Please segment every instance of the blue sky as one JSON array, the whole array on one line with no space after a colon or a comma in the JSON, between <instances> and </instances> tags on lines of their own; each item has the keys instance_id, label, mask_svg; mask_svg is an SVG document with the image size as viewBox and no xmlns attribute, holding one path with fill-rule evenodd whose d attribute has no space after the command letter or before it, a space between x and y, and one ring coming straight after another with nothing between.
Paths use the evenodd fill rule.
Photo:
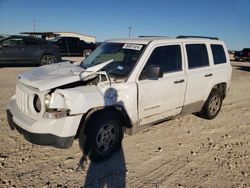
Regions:
<instances>
[{"instance_id":1,"label":"blue sky","mask_svg":"<svg viewBox=\"0 0 250 188\"><path fill-rule=\"evenodd\" d=\"M225 41L229 49L235 50L239 50L245 47L250 47L250 0L155 0L90 0L92 1L81 0L0 0L0 33L5 34L15 34L26 31L33 31L33 19L36 19L36 31L69 31L82 33L97 36L97 41L101 41L112 38L128 37L128 25L133 27L131 32L133 37L140 35L174 36L181 35L195 35L216 36Z\"/></svg>"}]
</instances>

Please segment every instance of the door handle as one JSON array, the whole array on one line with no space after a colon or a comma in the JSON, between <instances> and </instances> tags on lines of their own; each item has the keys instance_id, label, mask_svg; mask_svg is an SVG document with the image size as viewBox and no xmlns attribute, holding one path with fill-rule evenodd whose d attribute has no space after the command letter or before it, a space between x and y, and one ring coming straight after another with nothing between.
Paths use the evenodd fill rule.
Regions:
<instances>
[{"instance_id":1,"label":"door handle","mask_svg":"<svg viewBox=\"0 0 250 188\"><path fill-rule=\"evenodd\" d=\"M178 80L174 81L174 84L177 84L182 83L186 80L182 79L180 80Z\"/></svg>"},{"instance_id":2,"label":"door handle","mask_svg":"<svg viewBox=\"0 0 250 188\"><path fill-rule=\"evenodd\" d=\"M209 74L204 75L204 77L210 77L214 75L211 73Z\"/></svg>"}]
</instances>

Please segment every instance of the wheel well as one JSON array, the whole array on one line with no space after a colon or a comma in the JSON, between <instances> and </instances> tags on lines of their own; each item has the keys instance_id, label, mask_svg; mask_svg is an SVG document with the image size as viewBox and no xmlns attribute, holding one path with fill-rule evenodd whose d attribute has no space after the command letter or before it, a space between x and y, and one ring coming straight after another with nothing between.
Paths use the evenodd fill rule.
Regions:
<instances>
[{"instance_id":1,"label":"wheel well","mask_svg":"<svg viewBox=\"0 0 250 188\"><path fill-rule=\"evenodd\" d=\"M226 83L220 83L216 85L211 89L214 90L212 89L217 89L221 92L223 99L225 98L226 94Z\"/></svg>"},{"instance_id":2,"label":"wheel well","mask_svg":"<svg viewBox=\"0 0 250 188\"><path fill-rule=\"evenodd\" d=\"M83 114L81 121L80 121L76 135L76 138L78 138L80 133L80 131L82 127L88 119L92 117L98 113L103 113L105 110L105 112L109 111L117 114L123 123L122 126L126 127L127 128L132 128L132 124L128 115L124 107L118 105L116 106L111 106L99 108L94 108L89 110L87 113Z\"/></svg>"}]
</instances>

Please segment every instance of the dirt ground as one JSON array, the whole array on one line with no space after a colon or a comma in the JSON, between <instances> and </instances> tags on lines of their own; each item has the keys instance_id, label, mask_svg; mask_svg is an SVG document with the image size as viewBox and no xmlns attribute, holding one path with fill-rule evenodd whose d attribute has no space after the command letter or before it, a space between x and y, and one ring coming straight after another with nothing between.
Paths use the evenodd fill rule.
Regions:
<instances>
[{"instance_id":1,"label":"dirt ground","mask_svg":"<svg viewBox=\"0 0 250 188\"><path fill-rule=\"evenodd\" d=\"M121 150L115 154L112 158L104 162L96 164L88 161L83 164L84 168L79 168L79 163L82 156L76 139L71 149L57 149L52 147L33 145L27 141L15 131L11 131L8 126L5 112L6 106L10 98L15 92L15 77L18 72L30 69L29 67L20 67L22 68L8 67L0 68L0 183L0 187L40 187L44 188L53 187L130 187L146 187L150 188L155 187L162 187L166 188L175 187L179 188L190 187L216 187L220 188L227 187L250 187L250 67L243 63L234 63L233 74L231 88L229 93L223 103L222 110L216 119L212 120L207 120L201 119L193 115L187 115L177 119L162 123L132 136L125 136Z\"/></svg>"}]
</instances>

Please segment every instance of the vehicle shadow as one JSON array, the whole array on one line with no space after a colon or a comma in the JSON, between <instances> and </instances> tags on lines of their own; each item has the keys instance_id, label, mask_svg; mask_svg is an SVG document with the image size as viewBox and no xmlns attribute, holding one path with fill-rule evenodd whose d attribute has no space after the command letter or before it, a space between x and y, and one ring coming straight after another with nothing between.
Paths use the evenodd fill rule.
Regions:
<instances>
[{"instance_id":1,"label":"vehicle shadow","mask_svg":"<svg viewBox=\"0 0 250 188\"><path fill-rule=\"evenodd\" d=\"M91 162L87 171L87 174L84 182L83 183L83 187L86 188L90 187L93 188L112 188L114 187L125 188L126 182L126 167L123 149L122 147L112 155L112 157L102 162L94 163L96 162ZM116 89L111 87L105 91L104 96L104 100L105 106L110 106L114 104L123 105L123 101L118 101L118 94ZM89 153L88 149L84 149L87 150L83 152L83 155L81 159L80 158L79 166L83 168L83 170L86 164L87 160L87 156L86 155L84 155Z\"/></svg>"},{"instance_id":2,"label":"vehicle shadow","mask_svg":"<svg viewBox=\"0 0 250 188\"><path fill-rule=\"evenodd\" d=\"M239 70L246 71L250 72L250 65L249 67L247 66L238 66L237 69Z\"/></svg>"},{"instance_id":3,"label":"vehicle shadow","mask_svg":"<svg viewBox=\"0 0 250 188\"><path fill-rule=\"evenodd\" d=\"M250 62L249 64L245 64L241 65L243 64L239 65L233 64L233 67L238 70L244 71L248 71L249 73L250 69Z\"/></svg>"},{"instance_id":4,"label":"vehicle shadow","mask_svg":"<svg viewBox=\"0 0 250 188\"><path fill-rule=\"evenodd\" d=\"M83 188L111 188L115 187L124 188L126 187L126 168L123 150L122 147L119 151L115 152L113 156L107 160L100 163L97 163L91 162L87 171L87 176L86 174L85 182L83 182ZM84 159L80 161L84 162Z\"/></svg>"}]
</instances>

